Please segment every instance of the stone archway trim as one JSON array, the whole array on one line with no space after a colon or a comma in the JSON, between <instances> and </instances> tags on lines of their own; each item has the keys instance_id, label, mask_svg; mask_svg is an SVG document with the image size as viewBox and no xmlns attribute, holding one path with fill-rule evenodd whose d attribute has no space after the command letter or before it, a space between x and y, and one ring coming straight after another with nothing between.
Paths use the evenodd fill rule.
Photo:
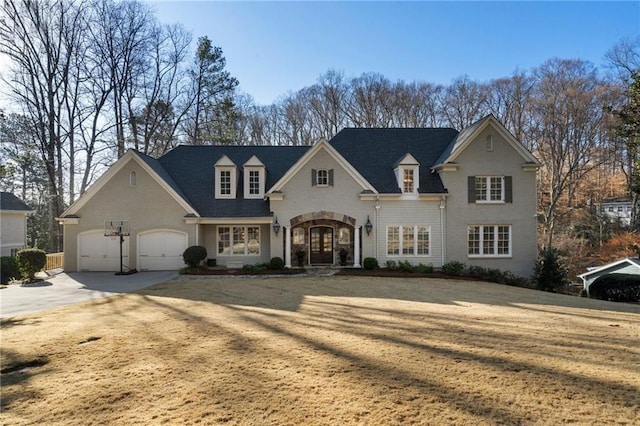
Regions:
<instances>
[{"instance_id":1,"label":"stone archway trim","mask_svg":"<svg viewBox=\"0 0 640 426\"><path fill-rule=\"evenodd\" d=\"M315 220L332 220L348 224L355 227L356 219L347 215L341 214L336 212L328 211L317 211L319 212L306 213L295 217L290 220L291 227L294 227L302 223Z\"/></svg>"}]
</instances>

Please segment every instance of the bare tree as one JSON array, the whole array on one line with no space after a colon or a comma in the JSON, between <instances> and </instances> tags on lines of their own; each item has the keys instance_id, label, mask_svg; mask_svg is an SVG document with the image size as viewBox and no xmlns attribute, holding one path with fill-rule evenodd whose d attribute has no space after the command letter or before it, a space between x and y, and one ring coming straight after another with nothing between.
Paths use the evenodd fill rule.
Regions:
<instances>
[{"instance_id":1,"label":"bare tree","mask_svg":"<svg viewBox=\"0 0 640 426\"><path fill-rule=\"evenodd\" d=\"M451 85L444 90L441 107L441 113L444 118L446 125L456 129L461 130L467 127L487 114L487 105L488 91L487 86L469 79L466 75L454 79Z\"/></svg>"}]
</instances>

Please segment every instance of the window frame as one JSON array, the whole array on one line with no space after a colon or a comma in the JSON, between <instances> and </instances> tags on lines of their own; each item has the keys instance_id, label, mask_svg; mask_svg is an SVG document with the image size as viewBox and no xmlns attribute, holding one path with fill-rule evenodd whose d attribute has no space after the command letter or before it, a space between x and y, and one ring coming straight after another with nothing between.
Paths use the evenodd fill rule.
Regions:
<instances>
[{"instance_id":1,"label":"window frame","mask_svg":"<svg viewBox=\"0 0 640 426\"><path fill-rule=\"evenodd\" d=\"M232 188L231 182L232 180L232 176L231 170L219 170L219 188L221 197L230 197Z\"/></svg>"},{"instance_id":2,"label":"window frame","mask_svg":"<svg viewBox=\"0 0 640 426\"><path fill-rule=\"evenodd\" d=\"M329 185L329 170L327 169L319 169L317 170L316 181L316 186L321 187L328 187Z\"/></svg>"},{"instance_id":3,"label":"window frame","mask_svg":"<svg viewBox=\"0 0 640 426\"><path fill-rule=\"evenodd\" d=\"M506 203L506 191L505 176L486 175L488 176L474 176L475 203L482 204L502 204ZM496 191L494 188L494 182L499 182L499 199L494 199L494 195ZM484 194L482 198L482 194Z\"/></svg>"},{"instance_id":4,"label":"window frame","mask_svg":"<svg viewBox=\"0 0 640 426\"><path fill-rule=\"evenodd\" d=\"M513 240L512 225L508 224L496 224L484 225L472 224L467 226L467 254L468 258L509 258L513 257Z\"/></svg>"},{"instance_id":5,"label":"window frame","mask_svg":"<svg viewBox=\"0 0 640 426\"><path fill-rule=\"evenodd\" d=\"M261 252L261 231L259 225L227 226L221 225L216 227L216 255L224 257L256 256L260 256ZM249 242L254 240L257 240L258 248L257 252L251 250ZM250 238L250 235L257 236L257 238ZM226 233L220 234L222 230L226 230ZM222 235L228 236L224 239L220 237ZM227 252L225 254L225 248Z\"/></svg>"},{"instance_id":6,"label":"window frame","mask_svg":"<svg viewBox=\"0 0 640 426\"><path fill-rule=\"evenodd\" d=\"M422 224L418 225L388 225L386 228L386 255L389 257L410 257L414 258L421 257L431 257L431 226ZM397 244L396 249L397 253L390 253L391 243ZM390 229L394 232L393 236L398 238L390 239ZM410 244L407 244L406 236L409 236ZM425 241L426 243L426 251L425 248Z\"/></svg>"},{"instance_id":7,"label":"window frame","mask_svg":"<svg viewBox=\"0 0 640 426\"><path fill-rule=\"evenodd\" d=\"M402 190L403 194L415 194L415 172L414 168L410 167L402 167ZM408 187L409 184L409 189Z\"/></svg>"}]
</instances>

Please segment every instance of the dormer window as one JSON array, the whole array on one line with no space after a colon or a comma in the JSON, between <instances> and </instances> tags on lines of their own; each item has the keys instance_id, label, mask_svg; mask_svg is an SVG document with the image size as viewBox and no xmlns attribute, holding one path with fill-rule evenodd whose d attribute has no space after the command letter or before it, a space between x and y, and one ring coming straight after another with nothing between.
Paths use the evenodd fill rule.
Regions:
<instances>
[{"instance_id":1,"label":"dormer window","mask_svg":"<svg viewBox=\"0 0 640 426\"><path fill-rule=\"evenodd\" d=\"M415 195L418 193L419 171L419 162L408 152L397 164L395 170L398 186L402 193Z\"/></svg>"},{"instance_id":2,"label":"dormer window","mask_svg":"<svg viewBox=\"0 0 640 426\"><path fill-rule=\"evenodd\" d=\"M403 169L404 176L403 177L403 193L413 193L414 191L414 170L412 169Z\"/></svg>"},{"instance_id":3,"label":"dormer window","mask_svg":"<svg viewBox=\"0 0 640 426\"><path fill-rule=\"evenodd\" d=\"M236 198L236 187L237 183L236 166L225 154L215 163L215 198L223 198L232 199Z\"/></svg>"},{"instance_id":4,"label":"dormer window","mask_svg":"<svg viewBox=\"0 0 640 426\"><path fill-rule=\"evenodd\" d=\"M244 175L244 198L253 199L264 198L265 184L266 175L265 174L265 165L254 155L243 165Z\"/></svg>"},{"instance_id":5,"label":"dormer window","mask_svg":"<svg viewBox=\"0 0 640 426\"><path fill-rule=\"evenodd\" d=\"M230 196L231 194L231 171L229 170L221 170L220 173L220 194L223 196Z\"/></svg>"}]
</instances>

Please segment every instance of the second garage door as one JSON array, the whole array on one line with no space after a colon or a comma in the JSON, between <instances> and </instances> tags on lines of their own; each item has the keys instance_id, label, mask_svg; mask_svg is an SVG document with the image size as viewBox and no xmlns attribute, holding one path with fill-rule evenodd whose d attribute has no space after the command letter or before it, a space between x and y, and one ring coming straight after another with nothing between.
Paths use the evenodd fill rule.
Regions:
<instances>
[{"instance_id":1,"label":"second garage door","mask_svg":"<svg viewBox=\"0 0 640 426\"><path fill-rule=\"evenodd\" d=\"M139 255L138 268L143 271L146 270L177 270L185 266L182 255L187 247L188 236L184 232L168 230L158 230L138 234L138 249Z\"/></svg>"}]
</instances>

